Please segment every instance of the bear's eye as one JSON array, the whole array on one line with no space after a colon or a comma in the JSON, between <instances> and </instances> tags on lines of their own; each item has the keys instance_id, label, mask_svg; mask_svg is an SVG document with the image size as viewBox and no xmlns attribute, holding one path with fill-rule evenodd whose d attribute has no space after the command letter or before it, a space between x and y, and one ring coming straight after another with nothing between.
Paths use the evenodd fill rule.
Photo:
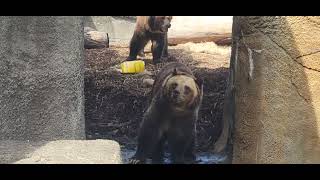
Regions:
<instances>
[{"instance_id":1,"label":"bear's eye","mask_svg":"<svg viewBox=\"0 0 320 180\"><path fill-rule=\"evenodd\" d=\"M165 18L165 16L161 17L162 20L166 19Z\"/></svg>"},{"instance_id":2,"label":"bear's eye","mask_svg":"<svg viewBox=\"0 0 320 180\"><path fill-rule=\"evenodd\" d=\"M190 94L191 92L191 88L187 86L184 87L185 91L184 93L186 94Z\"/></svg>"},{"instance_id":3,"label":"bear's eye","mask_svg":"<svg viewBox=\"0 0 320 180\"><path fill-rule=\"evenodd\" d=\"M174 89L179 85L177 83L173 83L171 86L172 89Z\"/></svg>"}]
</instances>

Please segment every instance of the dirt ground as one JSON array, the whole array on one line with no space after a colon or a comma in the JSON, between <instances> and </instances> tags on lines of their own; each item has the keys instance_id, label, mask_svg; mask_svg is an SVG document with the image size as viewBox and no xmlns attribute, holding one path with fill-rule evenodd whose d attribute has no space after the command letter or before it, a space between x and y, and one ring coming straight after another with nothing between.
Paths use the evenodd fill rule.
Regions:
<instances>
[{"instance_id":1,"label":"dirt ground","mask_svg":"<svg viewBox=\"0 0 320 180\"><path fill-rule=\"evenodd\" d=\"M155 66L151 64L151 54L149 48L146 48L146 55L145 59L147 73L125 75L120 73L117 69L120 63L124 61L128 54L128 47L124 46L111 46L110 48L86 50L85 71L85 110L87 139L110 139L118 141L123 147L135 147L136 143L136 139L143 113L147 106L147 100L151 88L144 88L142 85L142 79L148 76L153 77L167 62L161 63ZM204 79L204 97L197 124L197 141L199 153L209 151L221 131L221 124L223 112L223 101L227 83L230 52L230 47L221 47L217 46L213 43L202 43L198 44L189 43L169 47L169 58L168 62L175 61L179 61L190 67L196 76Z\"/></svg>"}]
</instances>

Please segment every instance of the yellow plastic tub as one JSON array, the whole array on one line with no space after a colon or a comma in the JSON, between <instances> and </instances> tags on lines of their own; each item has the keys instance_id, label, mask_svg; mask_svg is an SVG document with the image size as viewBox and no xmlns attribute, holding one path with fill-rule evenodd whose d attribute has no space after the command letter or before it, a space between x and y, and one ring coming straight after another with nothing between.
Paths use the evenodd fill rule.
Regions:
<instances>
[{"instance_id":1,"label":"yellow plastic tub","mask_svg":"<svg viewBox=\"0 0 320 180\"><path fill-rule=\"evenodd\" d=\"M145 69L145 62L141 60L138 60L134 61L128 61L121 63L121 72L124 73L139 73L144 71Z\"/></svg>"}]
</instances>

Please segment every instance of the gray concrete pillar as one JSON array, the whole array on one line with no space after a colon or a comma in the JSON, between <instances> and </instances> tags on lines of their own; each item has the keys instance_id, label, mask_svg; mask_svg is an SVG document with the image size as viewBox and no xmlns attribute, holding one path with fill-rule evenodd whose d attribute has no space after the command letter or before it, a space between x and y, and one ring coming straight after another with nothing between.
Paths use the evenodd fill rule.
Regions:
<instances>
[{"instance_id":1,"label":"gray concrete pillar","mask_svg":"<svg viewBox=\"0 0 320 180\"><path fill-rule=\"evenodd\" d=\"M67 17L57 16L2 16L0 19L0 140L28 140L32 141L45 140L68 139L81 139L85 138L84 119L83 71L84 71L83 60L83 17L77 17L71 16Z\"/></svg>"}]
</instances>

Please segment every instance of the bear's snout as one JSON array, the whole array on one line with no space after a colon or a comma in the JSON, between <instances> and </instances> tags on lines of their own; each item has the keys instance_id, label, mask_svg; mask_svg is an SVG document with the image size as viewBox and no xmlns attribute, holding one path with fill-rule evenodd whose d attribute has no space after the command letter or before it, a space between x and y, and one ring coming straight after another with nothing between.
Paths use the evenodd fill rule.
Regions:
<instances>
[{"instance_id":1,"label":"bear's snout","mask_svg":"<svg viewBox=\"0 0 320 180\"><path fill-rule=\"evenodd\" d=\"M180 93L179 91L175 89L174 91L173 89L172 96L172 97L176 99L177 98L179 97Z\"/></svg>"}]
</instances>

